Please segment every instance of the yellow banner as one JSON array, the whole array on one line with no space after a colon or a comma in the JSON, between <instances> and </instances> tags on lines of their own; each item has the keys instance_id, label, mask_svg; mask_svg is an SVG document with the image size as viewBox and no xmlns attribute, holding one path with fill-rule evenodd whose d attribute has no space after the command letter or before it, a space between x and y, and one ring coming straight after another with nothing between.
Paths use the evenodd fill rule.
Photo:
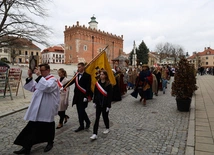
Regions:
<instances>
[{"instance_id":1,"label":"yellow banner","mask_svg":"<svg viewBox=\"0 0 214 155\"><path fill-rule=\"evenodd\" d=\"M109 79L111 84L114 85L116 84L116 81L110 65L107 58L105 50L96 60L92 61L90 65L87 67L85 71L89 74L91 75L91 89L94 93L94 90L95 84L97 80L96 78L97 74L96 74L99 69L103 69L107 71Z\"/></svg>"}]
</instances>

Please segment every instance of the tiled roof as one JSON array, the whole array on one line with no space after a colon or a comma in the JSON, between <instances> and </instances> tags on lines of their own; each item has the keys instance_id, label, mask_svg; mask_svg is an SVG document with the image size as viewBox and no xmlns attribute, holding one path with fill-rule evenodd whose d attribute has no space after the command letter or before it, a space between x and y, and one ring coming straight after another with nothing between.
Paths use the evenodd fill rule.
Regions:
<instances>
[{"instance_id":1,"label":"tiled roof","mask_svg":"<svg viewBox=\"0 0 214 155\"><path fill-rule=\"evenodd\" d=\"M191 56L186 59L195 59L196 56L203 56L210 55L214 55L214 50L209 47L207 48L205 48L204 51L200 52L199 51L196 55L195 53Z\"/></svg>"},{"instance_id":2,"label":"tiled roof","mask_svg":"<svg viewBox=\"0 0 214 155\"><path fill-rule=\"evenodd\" d=\"M19 38L21 39L17 39L15 42L19 43L22 48L27 48L32 49L41 50L39 47L32 43L33 42L29 40L24 38Z\"/></svg>"},{"instance_id":3,"label":"tiled roof","mask_svg":"<svg viewBox=\"0 0 214 155\"><path fill-rule=\"evenodd\" d=\"M2 37L1 40L1 41L6 43L8 47L9 46L12 46L16 48L24 48L38 50L42 50L37 46L32 42L32 41L25 38L18 38L11 36L4 36L6 37Z\"/></svg>"},{"instance_id":4,"label":"tiled roof","mask_svg":"<svg viewBox=\"0 0 214 155\"><path fill-rule=\"evenodd\" d=\"M195 59L196 55L197 54L193 54L193 55L187 58L188 59Z\"/></svg>"},{"instance_id":5,"label":"tiled roof","mask_svg":"<svg viewBox=\"0 0 214 155\"><path fill-rule=\"evenodd\" d=\"M51 52L64 52L64 50L62 46L54 46L47 48L42 51L42 53Z\"/></svg>"},{"instance_id":6,"label":"tiled roof","mask_svg":"<svg viewBox=\"0 0 214 155\"><path fill-rule=\"evenodd\" d=\"M212 55L214 55L214 50L208 47L209 48L206 48L203 52L199 52L198 55L199 56Z\"/></svg>"}]
</instances>

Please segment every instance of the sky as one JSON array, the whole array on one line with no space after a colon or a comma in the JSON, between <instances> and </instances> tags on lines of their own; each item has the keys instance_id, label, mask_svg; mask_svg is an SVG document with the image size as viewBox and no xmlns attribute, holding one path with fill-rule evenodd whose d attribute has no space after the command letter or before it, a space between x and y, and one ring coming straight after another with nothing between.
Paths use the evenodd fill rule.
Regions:
<instances>
[{"instance_id":1,"label":"sky","mask_svg":"<svg viewBox=\"0 0 214 155\"><path fill-rule=\"evenodd\" d=\"M54 33L49 39L51 45L54 45L64 43L64 35L65 25L70 26L76 25L77 20L81 26L82 25L88 26L88 23L93 15L95 16L98 23L98 28L102 31L108 32L119 36L123 35L124 42L123 43L123 49L125 53L129 53L133 48L133 42L135 41L137 48L143 39L150 51L155 51L156 44L169 42L175 45L179 45L183 47L185 52L187 52L191 55L195 51L200 52L204 50L204 47L209 47L214 48L214 15L213 10L214 4L214 0L110 0L106 1L96 0L91 1L87 0L52 0L52 3L46 3L47 13L50 15L43 22L52 28ZM45 47L39 47L43 49Z\"/></svg>"}]
</instances>

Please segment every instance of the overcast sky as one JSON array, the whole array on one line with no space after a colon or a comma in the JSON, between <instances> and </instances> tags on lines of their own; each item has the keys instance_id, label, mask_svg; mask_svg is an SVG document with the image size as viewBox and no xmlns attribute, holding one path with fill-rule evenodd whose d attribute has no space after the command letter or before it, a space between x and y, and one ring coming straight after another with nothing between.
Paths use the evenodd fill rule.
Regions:
<instances>
[{"instance_id":1,"label":"overcast sky","mask_svg":"<svg viewBox=\"0 0 214 155\"><path fill-rule=\"evenodd\" d=\"M98 29L107 32L118 35L123 35L124 42L123 46L124 48L124 52L129 53L133 48L133 41L135 40L137 47L143 39L149 50L154 51L157 44L167 42L183 46L185 52L189 52L190 54L195 51L199 52L204 50L204 47L209 47L214 48L214 15L213 10L214 4L214 0L107 0L109 1L93 0L52 0L52 3L47 5L48 13L50 17L45 19L45 23L52 27L54 34L50 41L51 44L57 44L64 43L64 33L65 25L70 26L74 25L78 20L80 24L88 26L88 23L93 15L95 16L98 23Z\"/></svg>"}]
</instances>

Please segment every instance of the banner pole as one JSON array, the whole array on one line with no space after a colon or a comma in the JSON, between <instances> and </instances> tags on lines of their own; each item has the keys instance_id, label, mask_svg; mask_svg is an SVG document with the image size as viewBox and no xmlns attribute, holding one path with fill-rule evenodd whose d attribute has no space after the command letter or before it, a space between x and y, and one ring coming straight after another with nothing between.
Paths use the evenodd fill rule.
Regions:
<instances>
[{"instance_id":1,"label":"banner pole","mask_svg":"<svg viewBox=\"0 0 214 155\"><path fill-rule=\"evenodd\" d=\"M98 59L101 54L103 54L104 51L105 53L105 51L108 47L110 45L107 45L103 50L90 61L85 67L85 69L93 62ZM73 82L74 78L75 79L77 75L77 73L65 86L63 89L67 88L70 83Z\"/></svg>"}]
</instances>

